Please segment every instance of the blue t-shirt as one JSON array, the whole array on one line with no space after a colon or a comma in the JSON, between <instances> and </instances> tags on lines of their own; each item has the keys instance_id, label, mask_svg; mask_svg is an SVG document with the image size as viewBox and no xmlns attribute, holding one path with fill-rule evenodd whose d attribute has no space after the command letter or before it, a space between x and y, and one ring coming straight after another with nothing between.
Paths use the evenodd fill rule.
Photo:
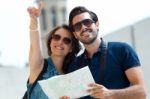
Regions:
<instances>
[{"instance_id":1,"label":"blue t-shirt","mask_svg":"<svg viewBox=\"0 0 150 99\"><path fill-rule=\"evenodd\" d=\"M108 42L108 47L106 59L106 63L104 67L103 72L101 72L101 68L100 59L102 52L101 52L103 45L104 47L104 42L103 39L98 50L93 56L92 58L88 58L86 54L86 51L74 60L70 65L68 69L68 72L71 72L78 69L83 67L84 66L89 66L91 72L94 79L96 83L103 85L107 88L110 89L119 89L124 88L130 86L130 83L125 74L125 71L130 68L138 66L140 66L140 62L136 53L128 44L121 42ZM90 97L86 97L82 99L91 99ZM82 76L84 76L83 74ZM104 77L101 77L102 76Z\"/></svg>"},{"instance_id":2,"label":"blue t-shirt","mask_svg":"<svg viewBox=\"0 0 150 99\"><path fill-rule=\"evenodd\" d=\"M48 64L47 68L43 75L42 74L42 78L41 76L39 80L43 80L47 79L51 77L59 74L54 65L51 59L51 57L50 57L46 59ZM48 97L43 91L39 83L37 81L37 83L33 89L32 93L30 97L30 99L50 99ZM27 84L27 88L28 94L30 89L32 85L32 84Z\"/></svg>"}]
</instances>

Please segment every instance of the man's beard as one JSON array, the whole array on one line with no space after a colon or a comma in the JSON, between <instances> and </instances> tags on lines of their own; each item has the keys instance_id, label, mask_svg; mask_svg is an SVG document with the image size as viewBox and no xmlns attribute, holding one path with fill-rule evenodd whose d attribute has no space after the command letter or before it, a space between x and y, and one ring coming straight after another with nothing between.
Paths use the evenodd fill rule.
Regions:
<instances>
[{"instance_id":1,"label":"man's beard","mask_svg":"<svg viewBox=\"0 0 150 99\"><path fill-rule=\"evenodd\" d=\"M94 34L93 38L86 40L80 39L81 42L86 45L91 44L95 41L98 35L98 31L87 30L91 33L92 33L93 36Z\"/></svg>"}]
</instances>

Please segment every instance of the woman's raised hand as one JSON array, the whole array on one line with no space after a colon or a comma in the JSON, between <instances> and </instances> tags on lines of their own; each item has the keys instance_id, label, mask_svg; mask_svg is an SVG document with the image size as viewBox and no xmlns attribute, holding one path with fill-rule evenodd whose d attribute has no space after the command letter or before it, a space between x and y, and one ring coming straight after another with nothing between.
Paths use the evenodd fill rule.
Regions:
<instances>
[{"instance_id":1,"label":"woman's raised hand","mask_svg":"<svg viewBox=\"0 0 150 99\"><path fill-rule=\"evenodd\" d=\"M38 18L36 17L40 16L42 8L43 8L44 2L43 0L39 0L38 5L38 7L37 8L33 6L28 7L27 10L31 18Z\"/></svg>"}]
</instances>

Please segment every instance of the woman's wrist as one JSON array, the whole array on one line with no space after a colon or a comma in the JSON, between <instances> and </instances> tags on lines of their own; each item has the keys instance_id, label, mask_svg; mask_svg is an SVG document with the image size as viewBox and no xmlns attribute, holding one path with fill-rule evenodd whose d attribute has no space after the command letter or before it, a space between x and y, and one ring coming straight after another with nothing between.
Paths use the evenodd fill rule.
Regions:
<instances>
[{"instance_id":1,"label":"woman's wrist","mask_svg":"<svg viewBox=\"0 0 150 99\"><path fill-rule=\"evenodd\" d=\"M31 19L30 24L30 28L29 26L30 30L31 31L37 31L38 29L38 23L37 19Z\"/></svg>"},{"instance_id":2,"label":"woman's wrist","mask_svg":"<svg viewBox=\"0 0 150 99\"><path fill-rule=\"evenodd\" d=\"M35 32L33 31L38 31L37 27L36 29L30 29L31 33L32 31Z\"/></svg>"}]
</instances>

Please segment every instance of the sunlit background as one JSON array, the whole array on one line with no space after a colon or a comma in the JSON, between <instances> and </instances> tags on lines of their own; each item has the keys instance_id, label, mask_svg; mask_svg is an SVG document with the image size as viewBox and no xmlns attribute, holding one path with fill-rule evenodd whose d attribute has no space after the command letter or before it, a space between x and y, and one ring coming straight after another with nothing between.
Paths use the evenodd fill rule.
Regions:
<instances>
[{"instance_id":1,"label":"sunlit background","mask_svg":"<svg viewBox=\"0 0 150 99\"><path fill-rule=\"evenodd\" d=\"M0 35L0 64L6 66L16 66L21 67L25 66L28 60L29 41L28 30L29 19L28 14L26 10L29 5L31 5L31 4L33 0L1 0L0 7ZM79 5L83 5L93 11L97 13L100 21L100 33L105 34L109 33L120 28L134 23L145 18L150 16L150 5L149 7L150 1L148 0L97 0L68 0L68 11L70 11L74 6Z\"/></svg>"},{"instance_id":2,"label":"sunlit background","mask_svg":"<svg viewBox=\"0 0 150 99\"><path fill-rule=\"evenodd\" d=\"M149 78L150 72L149 73L150 67L149 59L150 55L150 47L147 42L150 42L150 0L67 0L67 6L66 4L67 11L66 20L68 20L68 14L72 8L79 5L84 6L93 11L97 14L100 22L100 34L105 37L105 39L109 41L112 40L124 41L130 44L138 53L141 61L148 90L149 94L150 92L150 82ZM0 79L0 99L20 99L26 89L26 83L28 76L28 68L26 68L28 65L29 40L29 17L27 11L27 7L33 5L33 0L1 0L0 7ZM61 1L66 1L64 0L44 0L47 1L55 1L59 3ZM150 97L150 93L149 95L149 99ZM52 2L49 3L52 4ZM48 21L50 20L45 20Z\"/></svg>"}]
</instances>

